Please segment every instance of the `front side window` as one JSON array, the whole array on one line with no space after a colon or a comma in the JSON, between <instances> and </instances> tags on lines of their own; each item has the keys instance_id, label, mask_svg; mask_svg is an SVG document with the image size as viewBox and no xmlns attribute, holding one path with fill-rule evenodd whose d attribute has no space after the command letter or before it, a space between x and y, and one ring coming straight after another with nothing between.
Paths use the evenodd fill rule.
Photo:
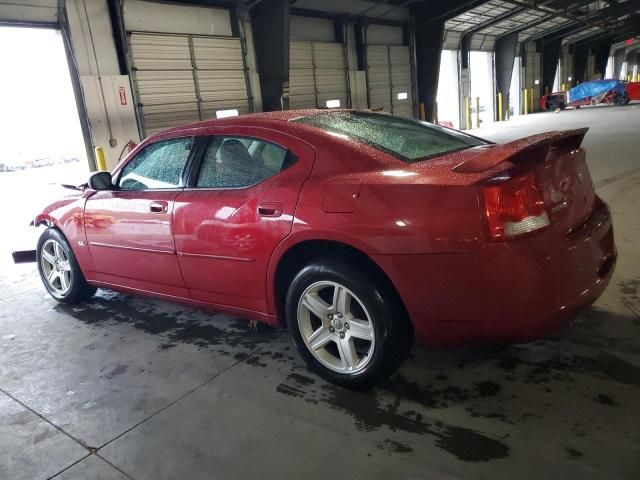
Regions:
<instances>
[{"instance_id":1,"label":"front side window","mask_svg":"<svg viewBox=\"0 0 640 480\"><path fill-rule=\"evenodd\" d=\"M200 188L240 188L254 185L280 172L293 163L295 156L283 148L272 143L248 137L233 137L213 136L209 140L203 159L196 186Z\"/></svg>"},{"instance_id":2,"label":"front side window","mask_svg":"<svg viewBox=\"0 0 640 480\"><path fill-rule=\"evenodd\" d=\"M386 152L407 163L412 163L452 152L486 144L483 140L457 131L418 121L384 114L367 112L347 111L345 112L325 112L299 118L292 121L319 128L339 137L348 138Z\"/></svg>"},{"instance_id":3,"label":"front side window","mask_svg":"<svg viewBox=\"0 0 640 480\"><path fill-rule=\"evenodd\" d=\"M125 165L121 173L119 181L119 189L126 190L172 189L180 186L180 182L193 142L192 137L159 141L147 146Z\"/></svg>"}]
</instances>

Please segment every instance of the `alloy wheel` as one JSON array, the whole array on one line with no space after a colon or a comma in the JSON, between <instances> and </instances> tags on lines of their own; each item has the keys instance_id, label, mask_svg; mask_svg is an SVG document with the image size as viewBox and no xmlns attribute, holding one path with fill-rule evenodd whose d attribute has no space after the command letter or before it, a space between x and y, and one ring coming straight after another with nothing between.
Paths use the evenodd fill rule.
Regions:
<instances>
[{"instance_id":1,"label":"alloy wheel","mask_svg":"<svg viewBox=\"0 0 640 480\"><path fill-rule=\"evenodd\" d=\"M60 243L54 239L49 239L42 245L41 252L41 266L44 279L49 287L59 296L63 296L71 289L71 267L68 256Z\"/></svg>"},{"instance_id":2,"label":"alloy wheel","mask_svg":"<svg viewBox=\"0 0 640 480\"><path fill-rule=\"evenodd\" d=\"M324 366L338 373L354 374L360 372L370 363L375 347L375 334L373 322L364 305L353 292L343 285L330 281L320 281L309 286L300 297L297 312L298 327L304 343L313 356Z\"/></svg>"}]
</instances>

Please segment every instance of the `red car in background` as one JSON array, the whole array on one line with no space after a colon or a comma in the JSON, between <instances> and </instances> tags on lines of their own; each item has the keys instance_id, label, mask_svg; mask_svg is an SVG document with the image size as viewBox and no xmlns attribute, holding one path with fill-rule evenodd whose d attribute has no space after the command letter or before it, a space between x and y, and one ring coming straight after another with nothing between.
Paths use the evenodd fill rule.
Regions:
<instances>
[{"instance_id":1,"label":"red car in background","mask_svg":"<svg viewBox=\"0 0 640 480\"><path fill-rule=\"evenodd\" d=\"M568 107L578 108L584 106L603 103L606 104L625 105L632 101L640 100L640 82L619 82L625 86L621 93L611 91L601 97L596 98L586 98L575 101L569 101L567 98L567 92L554 92L541 96L539 102L540 109L543 111L549 111L558 109L563 110Z\"/></svg>"},{"instance_id":2,"label":"red car in background","mask_svg":"<svg viewBox=\"0 0 640 480\"><path fill-rule=\"evenodd\" d=\"M601 295L611 277L616 259L610 211L594 191L581 144L587 129L544 133L500 146L448 128L373 112L312 110L265 113L191 124L148 137L110 173L95 173L79 195L54 203L37 216L35 224L46 226L37 246L37 264L46 289L60 302L78 302L102 287L168 299L289 328L302 357L325 378L351 388L366 388L394 370L406 356L413 339L429 345L528 341L552 332Z\"/></svg>"}]
</instances>

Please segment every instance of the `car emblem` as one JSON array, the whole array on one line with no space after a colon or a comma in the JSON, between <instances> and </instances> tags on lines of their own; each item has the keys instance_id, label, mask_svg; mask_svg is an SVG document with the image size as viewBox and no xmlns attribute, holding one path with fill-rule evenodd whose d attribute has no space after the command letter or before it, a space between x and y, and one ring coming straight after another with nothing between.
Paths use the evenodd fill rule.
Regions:
<instances>
[{"instance_id":1,"label":"car emblem","mask_svg":"<svg viewBox=\"0 0 640 480\"><path fill-rule=\"evenodd\" d=\"M577 172L577 178L579 183L582 183L583 179L583 175L582 172Z\"/></svg>"}]
</instances>

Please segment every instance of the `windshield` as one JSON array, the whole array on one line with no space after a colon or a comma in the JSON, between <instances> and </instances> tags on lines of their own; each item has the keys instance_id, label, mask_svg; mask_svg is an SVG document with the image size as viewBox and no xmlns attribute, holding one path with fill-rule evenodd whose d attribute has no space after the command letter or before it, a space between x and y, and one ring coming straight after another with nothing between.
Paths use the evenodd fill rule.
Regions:
<instances>
[{"instance_id":1,"label":"windshield","mask_svg":"<svg viewBox=\"0 0 640 480\"><path fill-rule=\"evenodd\" d=\"M378 113L351 111L339 111L337 112L325 112L295 119L294 122L305 124L319 128L337 136L346 137L394 155L401 160L410 163L489 143L480 139L455 130L447 129L425 122Z\"/></svg>"}]
</instances>

